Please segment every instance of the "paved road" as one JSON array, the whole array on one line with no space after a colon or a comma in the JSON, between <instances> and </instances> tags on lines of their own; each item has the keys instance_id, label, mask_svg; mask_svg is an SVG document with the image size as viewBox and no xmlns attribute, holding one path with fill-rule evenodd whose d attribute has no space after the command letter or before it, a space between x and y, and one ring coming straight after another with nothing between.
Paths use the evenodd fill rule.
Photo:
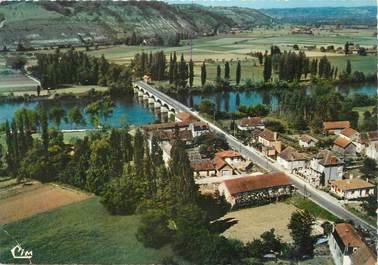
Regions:
<instances>
[{"instance_id":1,"label":"paved road","mask_svg":"<svg viewBox=\"0 0 378 265\"><path fill-rule=\"evenodd\" d=\"M360 218L343 208L339 201L327 193L319 190L309 184L299 177L288 172L273 160L269 159L252 147L246 146L233 136L227 133L211 122L203 118L199 114L183 104L161 92L149 85L139 80L136 84L168 103L178 111L183 111L188 112L202 121L208 123L210 129L224 136L231 147L238 151L244 156L248 158L263 168L269 171L285 171L290 178L293 184L299 192L307 197L320 206L342 219L351 220L356 224L370 231L372 235L376 235L376 228L366 222Z\"/></svg>"}]
</instances>

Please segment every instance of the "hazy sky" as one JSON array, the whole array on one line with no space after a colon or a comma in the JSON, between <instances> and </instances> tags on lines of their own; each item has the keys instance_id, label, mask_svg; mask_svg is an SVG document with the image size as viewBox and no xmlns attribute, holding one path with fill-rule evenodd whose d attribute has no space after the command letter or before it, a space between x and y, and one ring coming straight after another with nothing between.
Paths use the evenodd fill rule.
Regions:
<instances>
[{"instance_id":1,"label":"hazy sky","mask_svg":"<svg viewBox=\"0 0 378 265\"><path fill-rule=\"evenodd\" d=\"M334 6L346 6L350 7L357 6L361 6L376 5L376 0L193 0L193 2L199 4L203 5L224 6L237 6L255 8L281 8L304 7L311 7ZM175 3L191 3L191 0L165 0L166 2Z\"/></svg>"}]
</instances>

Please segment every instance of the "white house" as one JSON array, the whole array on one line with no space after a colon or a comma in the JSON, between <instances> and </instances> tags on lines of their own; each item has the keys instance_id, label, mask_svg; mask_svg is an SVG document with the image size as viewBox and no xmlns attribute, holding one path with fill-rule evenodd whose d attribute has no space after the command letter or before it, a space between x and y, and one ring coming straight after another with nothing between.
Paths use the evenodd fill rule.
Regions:
<instances>
[{"instance_id":1,"label":"white house","mask_svg":"<svg viewBox=\"0 0 378 265\"><path fill-rule=\"evenodd\" d=\"M355 263L356 258L356 254L358 254L358 250L366 247L365 243L364 243L359 235L352 225L348 223L338 223L340 224L335 224L334 229L330 236L328 241L331 254L335 265L366 265L370 264L372 265L375 263ZM371 259L374 260L374 254L371 253Z\"/></svg>"},{"instance_id":2,"label":"white house","mask_svg":"<svg viewBox=\"0 0 378 265\"><path fill-rule=\"evenodd\" d=\"M235 178L224 180L218 187L220 195L224 195L226 200L233 206L242 206L260 202L265 199L266 200L271 201L277 198L290 195L292 191L292 185L287 175L283 172L271 172L271 173L254 176L243 176L239 178Z\"/></svg>"},{"instance_id":3,"label":"white house","mask_svg":"<svg viewBox=\"0 0 378 265\"><path fill-rule=\"evenodd\" d=\"M315 173L321 176L324 172L324 178L325 183L329 183L328 182L333 180L342 179L344 162L336 156L331 152L327 150L321 150L316 156L312 158L310 162L310 166L311 170Z\"/></svg>"},{"instance_id":4,"label":"white house","mask_svg":"<svg viewBox=\"0 0 378 265\"><path fill-rule=\"evenodd\" d=\"M267 156L277 156L275 155L281 152L281 147L282 143L278 139L278 135L277 133L267 129L264 129L258 136L258 142L262 144L262 149L261 151Z\"/></svg>"},{"instance_id":5,"label":"white house","mask_svg":"<svg viewBox=\"0 0 378 265\"><path fill-rule=\"evenodd\" d=\"M335 194L337 196L343 199L348 199L346 200L355 199L365 198L370 195L374 195L375 191L375 186L367 181L357 178L353 178L355 179L345 179L333 181L330 184L331 192Z\"/></svg>"},{"instance_id":6,"label":"white house","mask_svg":"<svg viewBox=\"0 0 378 265\"><path fill-rule=\"evenodd\" d=\"M359 132L355 130L352 128L345 128L340 132L339 136L344 138L352 142L356 141L358 140L360 136Z\"/></svg>"},{"instance_id":7,"label":"white house","mask_svg":"<svg viewBox=\"0 0 378 265\"><path fill-rule=\"evenodd\" d=\"M216 153L215 152L215 157L218 157L224 160L228 163L236 163L244 161L244 159L240 153L236 151L232 150L223 150L225 151L220 151Z\"/></svg>"},{"instance_id":8,"label":"white house","mask_svg":"<svg viewBox=\"0 0 378 265\"><path fill-rule=\"evenodd\" d=\"M247 117L249 118L245 118L241 119L239 124L238 127L241 130L248 130L259 129L263 129L265 128L264 123L261 117Z\"/></svg>"},{"instance_id":9,"label":"white house","mask_svg":"<svg viewBox=\"0 0 378 265\"><path fill-rule=\"evenodd\" d=\"M202 122L198 121L199 122L194 122L190 123L189 128L192 132L193 137L196 137L202 135L204 133L210 132L209 131L209 127L207 123Z\"/></svg>"},{"instance_id":10,"label":"white house","mask_svg":"<svg viewBox=\"0 0 378 265\"><path fill-rule=\"evenodd\" d=\"M319 141L315 138L307 134L304 134L300 136L299 141L299 146L304 148L315 147L318 142Z\"/></svg>"},{"instance_id":11,"label":"white house","mask_svg":"<svg viewBox=\"0 0 378 265\"><path fill-rule=\"evenodd\" d=\"M292 171L295 169L304 168L306 164L307 158L305 154L301 153L300 153L294 148L289 146L283 150L278 156L277 158L277 162L287 170Z\"/></svg>"},{"instance_id":12,"label":"white house","mask_svg":"<svg viewBox=\"0 0 378 265\"><path fill-rule=\"evenodd\" d=\"M369 158L374 159L378 161L378 143L374 143L376 144L369 144L369 146L365 149L365 153Z\"/></svg>"}]
</instances>

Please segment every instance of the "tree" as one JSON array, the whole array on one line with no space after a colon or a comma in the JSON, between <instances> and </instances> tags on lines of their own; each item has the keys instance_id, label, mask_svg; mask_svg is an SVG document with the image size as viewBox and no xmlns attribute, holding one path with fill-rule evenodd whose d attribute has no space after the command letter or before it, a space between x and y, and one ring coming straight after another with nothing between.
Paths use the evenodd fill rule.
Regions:
<instances>
[{"instance_id":1,"label":"tree","mask_svg":"<svg viewBox=\"0 0 378 265\"><path fill-rule=\"evenodd\" d=\"M204 86L206 82L206 77L207 75L205 62L204 61L201 67L201 82L202 86Z\"/></svg>"},{"instance_id":2,"label":"tree","mask_svg":"<svg viewBox=\"0 0 378 265\"><path fill-rule=\"evenodd\" d=\"M365 210L368 214L368 215L373 217L376 216L376 210L378 206L377 200L377 196L374 194L370 195L369 196L365 201L364 201L362 205Z\"/></svg>"},{"instance_id":3,"label":"tree","mask_svg":"<svg viewBox=\"0 0 378 265\"><path fill-rule=\"evenodd\" d=\"M238 61L236 71L236 84L239 85L241 77L241 68L240 61Z\"/></svg>"},{"instance_id":4,"label":"tree","mask_svg":"<svg viewBox=\"0 0 378 265\"><path fill-rule=\"evenodd\" d=\"M206 100L202 100L199 106L199 110L201 113L205 113L211 115L213 114L215 110L215 106L214 103L209 100L205 99Z\"/></svg>"},{"instance_id":5,"label":"tree","mask_svg":"<svg viewBox=\"0 0 378 265\"><path fill-rule=\"evenodd\" d=\"M76 106L72 108L68 111L68 121L75 124L76 128L77 127L80 125L85 125L85 121L83 116L81 112L79 107Z\"/></svg>"},{"instance_id":6,"label":"tree","mask_svg":"<svg viewBox=\"0 0 378 265\"><path fill-rule=\"evenodd\" d=\"M24 66L26 65L27 61L24 57L18 55L16 56L11 56L6 58L6 65L11 68L14 69L18 70L23 69Z\"/></svg>"},{"instance_id":7,"label":"tree","mask_svg":"<svg viewBox=\"0 0 378 265\"><path fill-rule=\"evenodd\" d=\"M51 109L49 113L49 119L53 121L57 128L58 130L59 128L62 120L65 116L65 110L61 107L55 107Z\"/></svg>"},{"instance_id":8,"label":"tree","mask_svg":"<svg viewBox=\"0 0 378 265\"><path fill-rule=\"evenodd\" d=\"M238 92L235 99L235 104L238 108L240 105L240 95Z\"/></svg>"},{"instance_id":9,"label":"tree","mask_svg":"<svg viewBox=\"0 0 378 265\"><path fill-rule=\"evenodd\" d=\"M169 228L169 218L163 211L159 210L150 210L142 215L141 219L140 224L137 230L136 237L140 242L142 242L145 247L155 248L159 248L163 246L170 241L173 234L173 230Z\"/></svg>"},{"instance_id":10,"label":"tree","mask_svg":"<svg viewBox=\"0 0 378 265\"><path fill-rule=\"evenodd\" d=\"M294 246L295 250L294 251L296 256L300 257L307 256L312 256L314 249L314 239L312 235L312 226L314 225L315 219L309 212L305 210L306 211L298 211L293 213L290 220L288 227L290 230L290 234L294 242Z\"/></svg>"},{"instance_id":11,"label":"tree","mask_svg":"<svg viewBox=\"0 0 378 265\"><path fill-rule=\"evenodd\" d=\"M224 74L224 78L228 80L229 78L230 80L230 69L229 62L226 62L225 65Z\"/></svg>"},{"instance_id":12,"label":"tree","mask_svg":"<svg viewBox=\"0 0 378 265\"><path fill-rule=\"evenodd\" d=\"M43 109L40 115L41 132L41 136L45 153L47 156L49 140L48 127L48 120L46 111Z\"/></svg>"},{"instance_id":13,"label":"tree","mask_svg":"<svg viewBox=\"0 0 378 265\"><path fill-rule=\"evenodd\" d=\"M348 61L347 59L346 70L347 75L351 75L352 71L351 63L349 59Z\"/></svg>"},{"instance_id":14,"label":"tree","mask_svg":"<svg viewBox=\"0 0 378 265\"><path fill-rule=\"evenodd\" d=\"M219 64L217 66L217 72L216 76L219 81L221 78L221 68Z\"/></svg>"},{"instance_id":15,"label":"tree","mask_svg":"<svg viewBox=\"0 0 378 265\"><path fill-rule=\"evenodd\" d=\"M169 165L169 169L171 177L170 185L175 194L172 196L176 196L176 200L185 203L193 203L197 199L198 193L198 188L194 180L193 173L187 153L185 149L185 144L181 140L177 140L172 144L171 155L171 159Z\"/></svg>"},{"instance_id":16,"label":"tree","mask_svg":"<svg viewBox=\"0 0 378 265\"><path fill-rule=\"evenodd\" d=\"M194 73L194 64L192 60L193 59L190 59L189 66L189 85L191 89L193 87Z\"/></svg>"},{"instance_id":17,"label":"tree","mask_svg":"<svg viewBox=\"0 0 378 265\"><path fill-rule=\"evenodd\" d=\"M270 80L272 72L272 69L271 56L270 56L266 54L265 53L264 69L263 74L265 83L266 82L268 82Z\"/></svg>"},{"instance_id":18,"label":"tree","mask_svg":"<svg viewBox=\"0 0 378 265\"><path fill-rule=\"evenodd\" d=\"M377 164L375 160L370 158L366 158L363 162L363 165L361 169L361 172L368 178L374 177L376 170Z\"/></svg>"}]
</instances>

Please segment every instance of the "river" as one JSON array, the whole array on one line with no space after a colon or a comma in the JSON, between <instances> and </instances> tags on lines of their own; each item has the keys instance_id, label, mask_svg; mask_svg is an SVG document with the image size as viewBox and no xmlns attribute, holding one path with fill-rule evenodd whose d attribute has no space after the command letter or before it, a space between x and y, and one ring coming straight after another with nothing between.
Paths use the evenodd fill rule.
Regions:
<instances>
[{"instance_id":1,"label":"river","mask_svg":"<svg viewBox=\"0 0 378 265\"><path fill-rule=\"evenodd\" d=\"M203 95L192 95L188 97L182 98L178 98L181 102L191 107L194 105L200 104L203 99L207 99L211 101L215 104L218 111L222 111L233 112L237 110L238 106L237 94L239 94L240 101L240 105L250 106L254 106L260 104L265 104L270 106L273 110L277 107L278 101L276 97L271 95L269 91L251 91L237 92L231 91L233 92L219 92ZM348 96L352 96L355 94L361 94L370 96L377 95L377 86L374 84L360 84L358 85L348 85L340 86L336 87L336 91Z\"/></svg>"}]
</instances>

